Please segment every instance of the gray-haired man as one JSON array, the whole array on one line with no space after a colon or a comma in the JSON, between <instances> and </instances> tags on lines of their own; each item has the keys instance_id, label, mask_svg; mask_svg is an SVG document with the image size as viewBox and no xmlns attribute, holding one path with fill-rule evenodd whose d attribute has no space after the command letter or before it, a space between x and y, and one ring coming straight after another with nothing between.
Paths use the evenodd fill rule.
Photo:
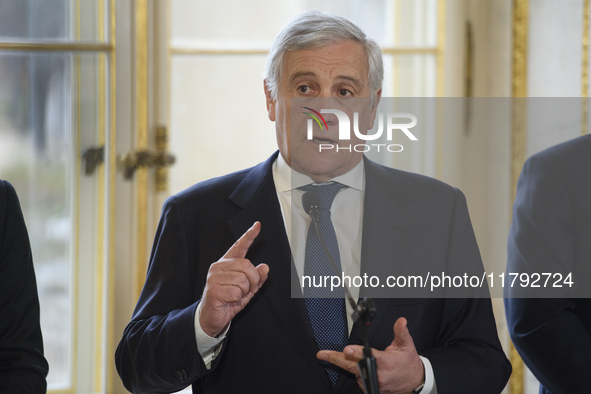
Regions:
<instances>
[{"instance_id":1,"label":"gray-haired man","mask_svg":"<svg viewBox=\"0 0 591 394\"><path fill-rule=\"evenodd\" d=\"M315 312L303 298L292 298L292 276L301 277L308 263L306 235L310 220L302 211L301 198L306 185L342 184L330 207L343 272L359 276L372 253L393 257L383 264L396 264L393 253L422 254L428 258L454 260L469 259L481 263L462 193L433 179L384 168L364 158L362 153L343 150L319 153L320 143L339 143L334 118L309 140L302 128L292 128L291 98L328 100L343 97L371 97L368 120L372 118L381 95L383 69L380 48L350 21L327 13L308 11L291 20L274 42L265 73L265 89L269 119L275 122L279 152L253 168L201 183L170 198L164 207L143 292L116 354L118 370L126 387L135 392L158 392L179 390L192 383L194 393L357 393L361 391L356 361L361 357L361 332L347 321L348 341L332 352L319 347L318 329L311 324ZM381 393L500 393L509 377L510 365L500 346L489 299L375 299L378 310L368 334L377 362ZM362 219L376 214L375 207L387 207L379 216L393 225L385 243L378 244L362 235L371 233L373 221ZM421 234L435 234L441 242L428 242ZM325 331L337 331L337 322L320 327Z\"/></svg>"}]
</instances>

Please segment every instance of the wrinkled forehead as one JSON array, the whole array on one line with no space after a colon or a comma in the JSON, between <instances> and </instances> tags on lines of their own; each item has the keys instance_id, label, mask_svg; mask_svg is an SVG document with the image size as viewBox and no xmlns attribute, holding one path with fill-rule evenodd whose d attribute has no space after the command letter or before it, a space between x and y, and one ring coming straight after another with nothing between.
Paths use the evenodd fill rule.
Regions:
<instances>
[{"instance_id":1,"label":"wrinkled forehead","mask_svg":"<svg viewBox=\"0 0 591 394\"><path fill-rule=\"evenodd\" d=\"M369 69L369 64L366 52L362 44L358 42L350 40L340 40L335 42L328 44L311 48L287 51L284 55L280 84L288 84L301 77L319 78L344 79L356 83L366 85L368 84Z\"/></svg>"}]
</instances>

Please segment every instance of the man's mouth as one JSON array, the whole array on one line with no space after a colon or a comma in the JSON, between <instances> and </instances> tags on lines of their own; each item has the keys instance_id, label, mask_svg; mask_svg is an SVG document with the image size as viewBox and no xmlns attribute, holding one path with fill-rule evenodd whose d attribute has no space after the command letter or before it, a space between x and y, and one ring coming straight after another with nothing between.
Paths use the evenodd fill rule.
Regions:
<instances>
[{"instance_id":1,"label":"man's mouth","mask_svg":"<svg viewBox=\"0 0 591 394\"><path fill-rule=\"evenodd\" d=\"M336 142L331 140L322 138L315 137L311 140L313 141L320 144L333 144Z\"/></svg>"}]
</instances>

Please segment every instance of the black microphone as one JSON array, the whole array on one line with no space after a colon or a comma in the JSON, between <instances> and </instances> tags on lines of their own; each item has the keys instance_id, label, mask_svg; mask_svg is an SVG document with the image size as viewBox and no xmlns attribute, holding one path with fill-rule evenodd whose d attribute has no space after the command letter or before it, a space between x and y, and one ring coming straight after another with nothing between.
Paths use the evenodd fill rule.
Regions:
<instances>
[{"instance_id":1,"label":"black microphone","mask_svg":"<svg viewBox=\"0 0 591 394\"><path fill-rule=\"evenodd\" d=\"M302 198L302 202L305 213L311 215L317 215L320 208L320 203L319 198L317 194L311 191L308 191L303 194Z\"/></svg>"},{"instance_id":2,"label":"black microphone","mask_svg":"<svg viewBox=\"0 0 591 394\"><path fill-rule=\"evenodd\" d=\"M372 354L367 335L367 328L376 312L375 303L370 299L365 299L358 304L355 303L348 289L343 282L343 288L346 296L353 310L352 318L355 324L360 324L364 345L364 358L360 360L358 364L366 392L370 394L379 394L379 388L377 378L377 370L376 361ZM321 246L335 273L340 277L341 273L334 261L324 241L319 224L319 211L321 207L320 201L318 195L311 191L306 191L302 197L302 202L305 213L312 217Z\"/></svg>"}]
</instances>

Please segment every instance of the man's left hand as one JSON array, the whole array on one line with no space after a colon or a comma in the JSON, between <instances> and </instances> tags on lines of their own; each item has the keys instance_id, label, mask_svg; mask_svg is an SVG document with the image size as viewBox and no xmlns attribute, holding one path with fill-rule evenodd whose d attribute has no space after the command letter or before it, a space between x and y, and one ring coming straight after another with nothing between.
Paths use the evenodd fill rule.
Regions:
<instances>
[{"instance_id":1,"label":"man's left hand","mask_svg":"<svg viewBox=\"0 0 591 394\"><path fill-rule=\"evenodd\" d=\"M379 390L383 394L395 394L410 393L424 381L425 377L424 366L417 352L412 338L407 327L407 322L405 318L399 318L394 325L394 341L383 351L372 349L372 353L376 360ZM357 382L363 390L363 381L359 374L358 363L363 357L363 347L358 345L351 345L346 347L342 353L328 350L318 352L317 357L321 360L330 362L357 376Z\"/></svg>"}]
</instances>

